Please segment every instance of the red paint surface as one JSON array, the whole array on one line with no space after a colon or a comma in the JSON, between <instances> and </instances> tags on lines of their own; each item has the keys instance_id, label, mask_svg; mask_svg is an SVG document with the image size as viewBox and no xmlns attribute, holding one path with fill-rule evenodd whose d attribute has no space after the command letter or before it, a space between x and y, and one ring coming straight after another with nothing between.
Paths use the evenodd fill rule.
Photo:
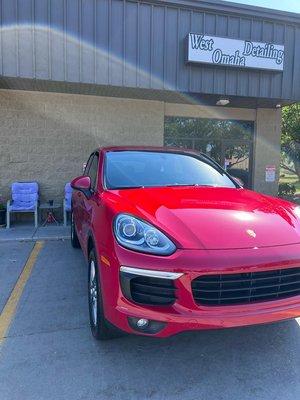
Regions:
<instances>
[{"instance_id":1,"label":"red paint surface","mask_svg":"<svg viewBox=\"0 0 300 400\"><path fill-rule=\"evenodd\" d=\"M106 318L116 326L128 332L133 332L127 322L127 315L169 322L166 328L156 336L164 337L187 330L231 327L271 322L300 316L300 295L282 300L266 301L247 305L219 306L210 307L195 305L191 290L191 280L202 274L206 274L260 271L300 266L300 219L295 212L296 205L285 201L242 189L186 187L150 188L118 190L105 190L102 181L105 151L124 150L126 148L108 148L100 150L98 189L88 199L83 193L75 191L73 195L73 204L74 218L79 239L86 258L89 238L93 238L99 262ZM173 306L142 306L126 300L122 294L119 281L119 269L121 265L166 271L183 272L183 276L176 281L178 299ZM168 235L177 246L176 253L166 257L143 254L122 248L116 241L113 234L112 225L114 217L121 212L129 213L148 221ZM110 267L101 263L100 256L106 257L110 262ZM156 148L137 148L151 151ZM128 150L138 149L129 146Z\"/></svg>"}]
</instances>

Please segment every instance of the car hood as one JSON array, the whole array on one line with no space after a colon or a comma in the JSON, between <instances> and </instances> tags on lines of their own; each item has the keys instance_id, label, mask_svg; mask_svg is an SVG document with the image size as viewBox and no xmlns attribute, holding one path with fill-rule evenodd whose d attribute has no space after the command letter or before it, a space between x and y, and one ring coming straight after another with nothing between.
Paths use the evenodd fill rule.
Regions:
<instances>
[{"instance_id":1,"label":"car hood","mask_svg":"<svg viewBox=\"0 0 300 400\"><path fill-rule=\"evenodd\" d=\"M116 213L122 212L129 213L146 220L158 227L174 240L178 247L186 249L234 249L277 246L300 243L300 221L295 212L295 205L284 201L244 189L239 189L207 187L169 187L167 188L148 188L117 190L106 192L106 197Z\"/></svg>"}]
</instances>

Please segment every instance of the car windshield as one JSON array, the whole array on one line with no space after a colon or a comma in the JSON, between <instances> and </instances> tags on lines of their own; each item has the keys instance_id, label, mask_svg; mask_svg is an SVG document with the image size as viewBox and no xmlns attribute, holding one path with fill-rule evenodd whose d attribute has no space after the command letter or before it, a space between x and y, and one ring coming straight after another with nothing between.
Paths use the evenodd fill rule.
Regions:
<instances>
[{"instance_id":1,"label":"car windshield","mask_svg":"<svg viewBox=\"0 0 300 400\"><path fill-rule=\"evenodd\" d=\"M105 184L108 189L120 189L142 187L191 186L207 186L237 188L237 186L224 171L220 167L204 157L172 152L138 151L114 151L106 153L105 172Z\"/></svg>"}]
</instances>

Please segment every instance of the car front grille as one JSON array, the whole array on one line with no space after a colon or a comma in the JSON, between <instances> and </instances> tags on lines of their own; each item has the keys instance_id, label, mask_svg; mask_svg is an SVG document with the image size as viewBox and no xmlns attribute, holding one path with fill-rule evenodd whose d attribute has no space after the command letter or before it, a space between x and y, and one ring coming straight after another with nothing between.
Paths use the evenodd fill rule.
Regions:
<instances>
[{"instance_id":1,"label":"car front grille","mask_svg":"<svg viewBox=\"0 0 300 400\"><path fill-rule=\"evenodd\" d=\"M195 302L200 305L212 306L223 305L246 304L257 302L276 300L300 295L300 268L289 268L269 271L232 274L205 275L197 278L192 281L192 291Z\"/></svg>"}]
</instances>

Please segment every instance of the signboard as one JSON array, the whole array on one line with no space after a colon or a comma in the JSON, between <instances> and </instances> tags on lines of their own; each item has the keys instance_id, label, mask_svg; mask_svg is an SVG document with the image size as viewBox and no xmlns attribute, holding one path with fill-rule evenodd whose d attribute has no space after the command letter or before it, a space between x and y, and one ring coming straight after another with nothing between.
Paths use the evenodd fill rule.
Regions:
<instances>
[{"instance_id":1,"label":"signboard","mask_svg":"<svg viewBox=\"0 0 300 400\"><path fill-rule=\"evenodd\" d=\"M265 181L268 182L275 182L276 174L276 166L274 165L268 165L266 166L265 175Z\"/></svg>"},{"instance_id":2,"label":"signboard","mask_svg":"<svg viewBox=\"0 0 300 400\"><path fill-rule=\"evenodd\" d=\"M239 40L194 33L188 33L188 51L187 62L203 63L226 66L231 66L279 71L283 71L284 61L284 46L270 43L255 42L248 40Z\"/></svg>"}]
</instances>

